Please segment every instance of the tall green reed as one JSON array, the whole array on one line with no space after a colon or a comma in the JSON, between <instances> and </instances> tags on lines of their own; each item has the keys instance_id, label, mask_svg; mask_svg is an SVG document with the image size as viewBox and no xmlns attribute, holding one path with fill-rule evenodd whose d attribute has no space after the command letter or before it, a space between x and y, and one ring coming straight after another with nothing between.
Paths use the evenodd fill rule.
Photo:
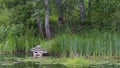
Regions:
<instances>
[{"instance_id":1,"label":"tall green reed","mask_svg":"<svg viewBox=\"0 0 120 68\"><path fill-rule=\"evenodd\" d=\"M88 56L86 55L93 56L116 56L120 55L120 35L117 33L106 32L102 32L96 31L97 32L84 33L79 35L73 34L67 34L59 35L55 38L51 40L44 43L43 45L46 46L51 53L55 53L60 55L61 56L67 56L67 55L71 56L75 56L75 54L80 54L78 55L85 56L83 55Z\"/></svg>"},{"instance_id":2,"label":"tall green reed","mask_svg":"<svg viewBox=\"0 0 120 68\"><path fill-rule=\"evenodd\" d=\"M38 35L35 35L33 30L31 30L27 29L24 35L23 33L20 34L10 34L12 33L7 34L7 37L3 40L0 41L0 51L4 52L8 51L6 52L12 53L21 52L25 52L25 53L30 51L30 47L31 48L39 44L40 44L41 40L42 41L38 33Z\"/></svg>"}]
</instances>

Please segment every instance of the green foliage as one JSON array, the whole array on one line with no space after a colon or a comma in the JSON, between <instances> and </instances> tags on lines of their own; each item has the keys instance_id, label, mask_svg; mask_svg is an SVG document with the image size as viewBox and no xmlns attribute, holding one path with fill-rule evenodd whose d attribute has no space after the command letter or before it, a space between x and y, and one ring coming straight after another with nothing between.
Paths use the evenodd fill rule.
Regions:
<instances>
[{"instance_id":1,"label":"green foliage","mask_svg":"<svg viewBox=\"0 0 120 68\"><path fill-rule=\"evenodd\" d=\"M28 52L30 48L34 46L35 45L39 44L40 40L41 40L39 36L38 31L36 31L37 29L35 25L37 25L34 22L34 18L30 16L32 15L34 11L33 7L34 7L32 2L29 0L26 1L22 0L10 0L8 1L0 0L0 51L8 51L12 53L13 52L21 51L25 51Z\"/></svg>"},{"instance_id":2,"label":"green foliage","mask_svg":"<svg viewBox=\"0 0 120 68\"><path fill-rule=\"evenodd\" d=\"M43 47L49 48L47 49L52 53L56 55L63 56L74 56L75 53L79 53L81 55L114 55L119 55L120 53L119 47L120 43L119 44L120 38L119 33L116 32L120 30L120 5L119 0L113 1L115 0L91 0L90 17L82 24L80 24L80 9L79 0L62 0L61 4L60 5L61 12L63 13L63 18L65 23L60 26L57 25L58 19L57 15L58 16L57 12L58 10L55 3L55 0L50 0L49 2L50 16L49 20L50 20L51 33L56 37L46 42L43 41L46 39L42 39L39 37L39 33L38 28L35 22L36 22L35 17L38 16L42 23L42 26L44 26L44 18L45 12L44 0L36 0L36 2L32 0L0 0L0 50L10 50L10 52L17 51L29 51L30 48L37 44L43 43ZM88 14L88 0L85 0L86 13L87 12ZM43 27L43 32L45 38L45 27ZM93 29L97 30L92 32L88 33ZM80 35L76 35L75 33L80 33ZM101 32L97 31L98 30L102 31L104 32ZM110 30L110 32L114 32L116 33L109 33ZM62 35L57 35L60 34Z\"/></svg>"},{"instance_id":3,"label":"green foliage","mask_svg":"<svg viewBox=\"0 0 120 68\"><path fill-rule=\"evenodd\" d=\"M38 44L40 44L41 38L40 40L40 36L36 35L34 35L33 29L32 31L28 29L26 29L25 35L24 32L21 30L23 30L23 26L17 25L13 25L8 29L7 29L3 26L0 27L2 28L1 31L2 29L5 30L0 32L1 34L0 39L1 37L0 42L0 51L7 51L13 53L14 52L18 52L16 51L20 52L24 51L28 52L29 50L29 49ZM6 32L3 31L7 30L6 31Z\"/></svg>"},{"instance_id":4,"label":"green foliage","mask_svg":"<svg viewBox=\"0 0 120 68\"><path fill-rule=\"evenodd\" d=\"M106 0L107 1L102 0L98 1L97 0L93 0L92 2L91 11L91 15L90 13L91 16L90 17L91 21L95 28L96 27L102 29L113 30L117 30L115 29L120 27L116 25L113 24L117 24L117 19L116 21L115 17L112 16L117 15L112 13L117 13L116 9L120 8L117 6L119 5L118 1ZM112 22L115 21L114 23ZM118 16L117 18L119 18Z\"/></svg>"},{"instance_id":5,"label":"green foliage","mask_svg":"<svg viewBox=\"0 0 120 68\"><path fill-rule=\"evenodd\" d=\"M7 31L6 26L5 28L2 24L0 27L0 40L3 40L5 37L7 33Z\"/></svg>"}]
</instances>

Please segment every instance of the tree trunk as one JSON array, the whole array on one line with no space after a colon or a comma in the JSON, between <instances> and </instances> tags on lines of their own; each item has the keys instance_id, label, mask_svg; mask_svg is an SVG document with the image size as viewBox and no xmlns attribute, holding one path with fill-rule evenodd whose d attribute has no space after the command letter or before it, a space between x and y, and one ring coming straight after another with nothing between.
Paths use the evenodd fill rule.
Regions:
<instances>
[{"instance_id":1,"label":"tree trunk","mask_svg":"<svg viewBox=\"0 0 120 68\"><path fill-rule=\"evenodd\" d=\"M83 23L86 19L86 12L84 4L84 0L80 0L79 2L80 6L80 12L81 22Z\"/></svg>"},{"instance_id":2,"label":"tree trunk","mask_svg":"<svg viewBox=\"0 0 120 68\"><path fill-rule=\"evenodd\" d=\"M62 10L61 9L61 0L56 0L56 5L58 13L58 23L59 25L64 23Z\"/></svg>"},{"instance_id":3,"label":"tree trunk","mask_svg":"<svg viewBox=\"0 0 120 68\"><path fill-rule=\"evenodd\" d=\"M91 4L91 0L89 0L88 3L88 17L87 15L89 22L90 20L90 14Z\"/></svg>"},{"instance_id":4,"label":"tree trunk","mask_svg":"<svg viewBox=\"0 0 120 68\"><path fill-rule=\"evenodd\" d=\"M41 19L40 21L39 17L36 18L36 23L38 27L39 32L42 38L43 37L44 37L42 26Z\"/></svg>"},{"instance_id":5,"label":"tree trunk","mask_svg":"<svg viewBox=\"0 0 120 68\"><path fill-rule=\"evenodd\" d=\"M50 0L45 0L45 14L46 12L45 19L45 25L46 35L49 40L51 38L51 34L49 24L49 8L48 1Z\"/></svg>"}]
</instances>

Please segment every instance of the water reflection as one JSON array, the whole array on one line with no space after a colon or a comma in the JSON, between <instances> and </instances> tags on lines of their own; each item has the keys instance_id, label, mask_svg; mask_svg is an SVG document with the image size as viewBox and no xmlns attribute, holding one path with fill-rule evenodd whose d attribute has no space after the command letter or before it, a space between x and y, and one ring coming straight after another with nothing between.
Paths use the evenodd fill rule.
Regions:
<instances>
[{"instance_id":1,"label":"water reflection","mask_svg":"<svg viewBox=\"0 0 120 68\"><path fill-rule=\"evenodd\" d=\"M88 67L84 67L76 66L78 67L74 66L76 67L72 66L74 67L68 67L64 65L58 64L49 64L41 65L40 63L36 63L29 62L25 63L17 63L10 65L9 63L8 65L6 64L7 65L1 64L0 63L0 68L120 68L120 65L112 64L110 66L110 64L96 65L92 65Z\"/></svg>"},{"instance_id":2,"label":"water reflection","mask_svg":"<svg viewBox=\"0 0 120 68\"><path fill-rule=\"evenodd\" d=\"M120 65L118 65L114 63L112 64L105 64L95 65L91 65L88 67L86 68L120 68Z\"/></svg>"},{"instance_id":3,"label":"water reflection","mask_svg":"<svg viewBox=\"0 0 120 68\"><path fill-rule=\"evenodd\" d=\"M50 64L42 65L30 62L26 62L28 63L20 63L9 65L2 65L1 63L0 68L68 68L64 65L58 64Z\"/></svg>"}]
</instances>

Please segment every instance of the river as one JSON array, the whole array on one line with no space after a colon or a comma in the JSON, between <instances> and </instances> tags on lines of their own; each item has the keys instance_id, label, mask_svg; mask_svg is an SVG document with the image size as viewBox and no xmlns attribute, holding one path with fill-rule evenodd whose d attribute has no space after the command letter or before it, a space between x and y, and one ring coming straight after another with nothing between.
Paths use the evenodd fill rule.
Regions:
<instances>
[{"instance_id":1,"label":"river","mask_svg":"<svg viewBox=\"0 0 120 68\"><path fill-rule=\"evenodd\" d=\"M69 67L62 64L42 64L39 62L27 62L21 61L23 60L19 58L23 58L26 56L14 56L0 55L0 68L120 68L120 67L119 63L115 64L117 63L113 63L99 64L96 65L94 64L88 66L82 67L78 65L79 66L73 66Z\"/></svg>"}]
</instances>

